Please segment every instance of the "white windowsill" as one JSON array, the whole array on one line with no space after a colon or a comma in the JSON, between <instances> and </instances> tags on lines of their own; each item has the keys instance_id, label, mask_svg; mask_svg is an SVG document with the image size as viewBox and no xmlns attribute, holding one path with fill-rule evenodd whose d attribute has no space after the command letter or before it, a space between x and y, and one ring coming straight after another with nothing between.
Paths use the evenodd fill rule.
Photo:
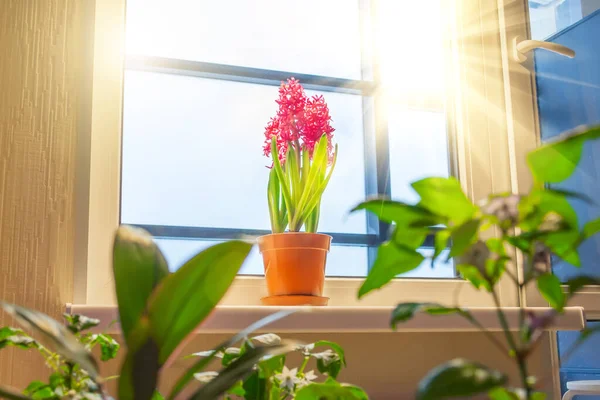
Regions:
<instances>
[{"instance_id":1,"label":"white windowsill","mask_svg":"<svg viewBox=\"0 0 600 400\"><path fill-rule=\"evenodd\" d=\"M350 307L330 306L328 307L299 307L297 312L266 326L261 332L297 333L306 332L390 332L389 320L393 307ZM219 306L197 329L197 333L236 333L256 321L283 308L281 307L253 306ZM462 317L457 315L431 316L419 313L412 320L397 325L398 332L465 332L478 330ZM81 314L102 320L99 330L110 333L117 333L121 330L118 324L109 325L118 318L117 306L72 305L67 304L67 313ZM548 330L582 330L585 326L585 319L583 307L567 307L562 315L558 316ZM495 331L500 330L494 307L472 307L468 309L480 323L489 330ZM514 307L503 308L512 329L517 329L519 308ZM537 314L542 314L551 309L546 307L527 308Z\"/></svg>"}]
</instances>

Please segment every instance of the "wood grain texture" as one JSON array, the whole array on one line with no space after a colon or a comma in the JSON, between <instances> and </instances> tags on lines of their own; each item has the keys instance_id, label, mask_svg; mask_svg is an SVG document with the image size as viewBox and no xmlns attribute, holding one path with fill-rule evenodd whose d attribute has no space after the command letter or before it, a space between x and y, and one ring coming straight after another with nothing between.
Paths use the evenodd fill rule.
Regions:
<instances>
[{"instance_id":1,"label":"wood grain texture","mask_svg":"<svg viewBox=\"0 0 600 400\"><path fill-rule=\"evenodd\" d=\"M78 81L80 48L83 44L78 34L80 5L77 0L1 0L0 5L0 265L0 299L41 310L57 318L64 310L65 303L72 300L73 278L74 196ZM3 350L0 354L0 383L20 387L45 371L38 355ZM0 315L0 325L15 324L6 315Z\"/></svg>"}]
</instances>

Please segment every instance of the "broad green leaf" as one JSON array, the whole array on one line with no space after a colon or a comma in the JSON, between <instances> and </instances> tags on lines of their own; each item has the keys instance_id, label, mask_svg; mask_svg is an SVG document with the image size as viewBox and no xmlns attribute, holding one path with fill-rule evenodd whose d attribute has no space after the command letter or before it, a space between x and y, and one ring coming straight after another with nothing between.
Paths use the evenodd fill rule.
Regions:
<instances>
[{"instance_id":1,"label":"broad green leaf","mask_svg":"<svg viewBox=\"0 0 600 400\"><path fill-rule=\"evenodd\" d=\"M288 177L288 181L290 184L292 199L294 204L298 204L301 193L300 190L300 166L297 157L297 153L293 146L288 146L288 154L286 158L286 168L285 172Z\"/></svg>"},{"instance_id":2,"label":"broad green leaf","mask_svg":"<svg viewBox=\"0 0 600 400\"><path fill-rule=\"evenodd\" d=\"M292 224L290 224L290 230L298 231L301 226L297 226L298 229L293 229L292 225L296 225L300 223L299 219L306 218L312 209L308 210L307 205L309 200L313 199L313 195L319 190L319 186L318 177L327 169L327 138L324 134L317 144L314 151L312 164L306 182L303 192L299 200L296 204L296 210L298 215L295 215Z\"/></svg>"},{"instance_id":3,"label":"broad green leaf","mask_svg":"<svg viewBox=\"0 0 600 400\"><path fill-rule=\"evenodd\" d=\"M600 231L600 218L589 221L585 224L582 231L583 235L583 240L584 240L594 235Z\"/></svg>"},{"instance_id":4,"label":"broad green leaf","mask_svg":"<svg viewBox=\"0 0 600 400\"><path fill-rule=\"evenodd\" d=\"M534 150L527 155L527 162L534 178L539 184L544 183L554 183L561 182L570 177L579 163L585 141L595 139L600 137L600 127L588 127L586 128L578 128L561 136L558 141L546 144Z\"/></svg>"},{"instance_id":5,"label":"broad green leaf","mask_svg":"<svg viewBox=\"0 0 600 400\"><path fill-rule=\"evenodd\" d=\"M491 291L492 289L490 284L478 268L472 265L464 264L459 264L457 267L457 271L462 277L470 282L474 287L478 289L483 288L487 290L487 291Z\"/></svg>"},{"instance_id":6,"label":"broad green leaf","mask_svg":"<svg viewBox=\"0 0 600 400\"><path fill-rule=\"evenodd\" d=\"M121 368L118 386L119 400L151 400L155 392L158 380L158 372L160 368L159 359L159 348L152 337L150 323L148 317L144 316L137 323L135 329L130 332L130 339L128 343L128 350L124 361Z\"/></svg>"},{"instance_id":7,"label":"broad green leaf","mask_svg":"<svg viewBox=\"0 0 600 400\"><path fill-rule=\"evenodd\" d=\"M450 235L450 231L446 230L441 230L436 232L434 238L434 253L432 257L432 264L442 252L442 251L446 249Z\"/></svg>"},{"instance_id":8,"label":"broad green leaf","mask_svg":"<svg viewBox=\"0 0 600 400\"><path fill-rule=\"evenodd\" d=\"M415 223L416 221L425 220L430 221L435 218L439 219L439 223L445 222L445 219L432 213L424 208L396 201L384 199L372 199L358 205L351 211L366 210L376 215L381 221L389 223L395 223L402 226L408 226Z\"/></svg>"},{"instance_id":9,"label":"broad green leaf","mask_svg":"<svg viewBox=\"0 0 600 400\"><path fill-rule=\"evenodd\" d=\"M286 180L279 158L277 149L276 138L273 136L271 144L271 156L273 160L273 167L272 167L277 175L278 181L281 189L281 193L284 200L285 207L287 211L288 217L288 221L291 225L291 219L294 214L294 210L295 210L291 193L291 190Z\"/></svg>"},{"instance_id":10,"label":"broad green leaf","mask_svg":"<svg viewBox=\"0 0 600 400\"><path fill-rule=\"evenodd\" d=\"M596 285L600 285L600 279L596 277L588 276L579 276L570 279L564 283L568 288L568 296L569 298L576 294L580 290L585 286Z\"/></svg>"},{"instance_id":11,"label":"broad green leaf","mask_svg":"<svg viewBox=\"0 0 600 400\"><path fill-rule=\"evenodd\" d=\"M378 248L376 260L366 279L359 290L358 296L359 298L371 291L382 287L400 274L408 272L416 268L424 261L424 256L415 250L401 246L392 242L385 242Z\"/></svg>"},{"instance_id":12,"label":"broad green leaf","mask_svg":"<svg viewBox=\"0 0 600 400\"><path fill-rule=\"evenodd\" d=\"M346 366L346 361L343 348L336 343L323 340L314 343L314 347L326 346L330 348L325 351L311 354L311 356L317 359L317 368L322 374L326 374L333 378L337 378L343 366Z\"/></svg>"},{"instance_id":13,"label":"broad green leaf","mask_svg":"<svg viewBox=\"0 0 600 400\"><path fill-rule=\"evenodd\" d=\"M121 226L116 232L113 249L113 267L115 286L119 309L119 316L125 342L129 343L128 337L140 318L144 315L147 309L147 302L155 287L169 274L167 262L149 233L142 229L128 226Z\"/></svg>"},{"instance_id":14,"label":"broad green leaf","mask_svg":"<svg viewBox=\"0 0 600 400\"><path fill-rule=\"evenodd\" d=\"M91 345L99 344L101 351L101 361L107 361L115 358L120 347L119 343L111 337L105 334L95 334L90 338L92 338Z\"/></svg>"},{"instance_id":15,"label":"broad green leaf","mask_svg":"<svg viewBox=\"0 0 600 400\"><path fill-rule=\"evenodd\" d=\"M459 182L456 178L452 177L447 178L429 177L412 183L413 189L422 197L418 205L432 212L446 217L458 224L460 224L469 219L474 215L476 208L463 192Z\"/></svg>"},{"instance_id":16,"label":"broad green leaf","mask_svg":"<svg viewBox=\"0 0 600 400\"><path fill-rule=\"evenodd\" d=\"M566 301L566 297L562 290L561 285L560 279L556 276L550 273L541 275L537 279L537 286L539 291L544 298L549 304L550 306L558 311L562 311L565 305Z\"/></svg>"},{"instance_id":17,"label":"broad green leaf","mask_svg":"<svg viewBox=\"0 0 600 400\"><path fill-rule=\"evenodd\" d=\"M228 365L236 359L240 357L241 353L240 354L240 349L235 347L230 347L232 348L227 348L223 353L222 363L221 361L222 366L226 366Z\"/></svg>"},{"instance_id":18,"label":"broad green leaf","mask_svg":"<svg viewBox=\"0 0 600 400\"><path fill-rule=\"evenodd\" d=\"M468 248L477 240L477 236L480 220L474 219L475 220L470 220L460 225L456 228L451 231L452 246L450 252L449 257L453 257L458 255L462 255L465 251Z\"/></svg>"},{"instance_id":19,"label":"broad green leaf","mask_svg":"<svg viewBox=\"0 0 600 400\"><path fill-rule=\"evenodd\" d=\"M265 399L267 391L267 378L261 377L259 371L255 371L242 382L241 388L244 393L244 400L261 400ZM231 388L227 391L230 392Z\"/></svg>"},{"instance_id":20,"label":"broad green leaf","mask_svg":"<svg viewBox=\"0 0 600 400\"><path fill-rule=\"evenodd\" d=\"M260 362L258 365L260 376L264 378L270 378L275 374L281 372L285 364L286 356L284 355L277 356L271 357L265 360Z\"/></svg>"},{"instance_id":21,"label":"broad green leaf","mask_svg":"<svg viewBox=\"0 0 600 400\"><path fill-rule=\"evenodd\" d=\"M569 198L577 199L582 201L590 205L596 205L595 201L585 194L567 190L559 188L550 187L546 187L544 190L549 192Z\"/></svg>"},{"instance_id":22,"label":"broad green leaf","mask_svg":"<svg viewBox=\"0 0 600 400\"><path fill-rule=\"evenodd\" d=\"M291 309L276 312L255 322L224 342L219 345L212 351L210 355L206 356L187 369L183 375L178 379L167 399L171 400L174 399L193 378L194 374L204 369L217 355L221 351L231 346L246 337L253 332L266 326L269 324L287 316L295 312L297 310Z\"/></svg>"},{"instance_id":23,"label":"broad green leaf","mask_svg":"<svg viewBox=\"0 0 600 400\"><path fill-rule=\"evenodd\" d=\"M345 355L343 348L338 344L334 342L325 340L320 340L314 343L314 348L316 348L322 346L326 346L330 348L336 353L340 360L343 366L347 366L346 362Z\"/></svg>"},{"instance_id":24,"label":"broad green leaf","mask_svg":"<svg viewBox=\"0 0 600 400\"><path fill-rule=\"evenodd\" d=\"M40 341L48 348L54 351L69 360L79 364L90 376L94 381L98 376L98 367L96 361L91 354L65 326L43 313L0 301L0 304L6 312L14 317L22 326L32 329L40 334Z\"/></svg>"},{"instance_id":25,"label":"broad green leaf","mask_svg":"<svg viewBox=\"0 0 600 400\"><path fill-rule=\"evenodd\" d=\"M160 392L156 391L153 394L152 399L150 400L164 400L164 397Z\"/></svg>"},{"instance_id":26,"label":"broad green leaf","mask_svg":"<svg viewBox=\"0 0 600 400\"><path fill-rule=\"evenodd\" d=\"M422 246L428 235L429 231L428 229L420 228L411 228L399 225L394 225L393 230L391 241L400 246L401 247L407 248L415 250Z\"/></svg>"},{"instance_id":27,"label":"broad green leaf","mask_svg":"<svg viewBox=\"0 0 600 400\"><path fill-rule=\"evenodd\" d=\"M0 386L0 398L6 399L9 400L32 400L32 398L28 396L22 394L15 390Z\"/></svg>"},{"instance_id":28,"label":"broad green leaf","mask_svg":"<svg viewBox=\"0 0 600 400\"><path fill-rule=\"evenodd\" d=\"M368 400L367 394L360 388L356 386L341 384L329 378L326 382L320 383L312 383L299 389L296 393L295 400L364 400Z\"/></svg>"},{"instance_id":29,"label":"broad green leaf","mask_svg":"<svg viewBox=\"0 0 600 400\"><path fill-rule=\"evenodd\" d=\"M326 162L324 168L322 168L318 179L319 184L312 194L306 204L302 206L303 213L302 214L302 220L306 220L313 212L315 208L320 206L321 198L329 182L335 168L335 166L337 161L338 147L336 143L332 164L327 174L323 180L324 173L326 169ZM317 223L318 221L319 212L317 208L316 219ZM316 232L316 224L311 232Z\"/></svg>"},{"instance_id":30,"label":"broad green leaf","mask_svg":"<svg viewBox=\"0 0 600 400\"><path fill-rule=\"evenodd\" d=\"M276 171L272 168L269 174L267 194L268 203L271 226L273 233L282 233L285 229L282 223L281 216L282 211L280 208L281 204L280 193L280 186Z\"/></svg>"},{"instance_id":31,"label":"broad green leaf","mask_svg":"<svg viewBox=\"0 0 600 400\"><path fill-rule=\"evenodd\" d=\"M417 400L432 400L453 397L472 396L481 393L487 392L495 387L502 386L507 382L507 377L501 373L474 362L462 359L454 359L431 370L420 382L418 386L417 396Z\"/></svg>"},{"instance_id":32,"label":"broad green leaf","mask_svg":"<svg viewBox=\"0 0 600 400\"><path fill-rule=\"evenodd\" d=\"M238 381L235 385L227 390L227 393L233 395L243 397L246 399L244 400L250 400L250 398L246 396L246 392L243 386L243 382L242 381Z\"/></svg>"},{"instance_id":33,"label":"broad green leaf","mask_svg":"<svg viewBox=\"0 0 600 400\"><path fill-rule=\"evenodd\" d=\"M215 245L201 252L188 261L176 272L166 278L152 296L149 302L148 311L152 331L152 335L160 349L159 361L162 365L175 349L192 330L205 319L223 297L235 278L239 270L251 249L252 245L242 241L231 241Z\"/></svg>"},{"instance_id":34,"label":"broad green leaf","mask_svg":"<svg viewBox=\"0 0 600 400\"><path fill-rule=\"evenodd\" d=\"M300 343L293 341L283 341L278 345L257 347L250 349L240 357L219 373L217 377L206 384L193 393L190 397L191 400L195 400L216 399L237 383L252 374L254 365L258 363L260 359L266 356L278 356L293 351Z\"/></svg>"}]
</instances>

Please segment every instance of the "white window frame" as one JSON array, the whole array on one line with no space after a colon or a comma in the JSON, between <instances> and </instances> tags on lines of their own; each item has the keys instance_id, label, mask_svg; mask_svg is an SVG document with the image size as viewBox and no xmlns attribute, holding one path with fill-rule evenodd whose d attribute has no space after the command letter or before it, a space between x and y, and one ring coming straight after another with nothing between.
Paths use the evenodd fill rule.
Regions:
<instances>
[{"instance_id":1,"label":"white window frame","mask_svg":"<svg viewBox=\"0 0 600 400\"><path fill-rule=\"evenodd\" d=\"M518 188L514 173L520 166L512 152L514 139L505 133L514 128L504 115L512 115L505 82L509 77L502 73L507 54L507 47L502 35L490 32L490 27L500 29L500 19L494 2L483 0L466 0L454 2L442 2L448 9L442 14L453 17L450 24L452 36L466 39L458 41L449 55L451 66L447 81L456 84L448 92L452 94L447 103L448 125L456 152L453 162L453 169L470 197L479 201L492 192L513 191ZM78 164L82 177L78 182L78 198L81 210L77 223L79 247L75 277L75 304L116 305L112 277L112 239L119 222L123 72L124 62L125 0L104 0L96 4L93 73L92 71L93 93L91 104L86 105L89 112L81 114L81 125L91 127L80 131L90 143L89 151L81 155ZM330 305L357 306L393 305L402 300L430 301L467 306L490 306L494 303L488 293L474 290L468 282L458 279L397 279L382 289L357 300L356 295L363 279L326 278L325 295L331 297ZM258 305L265 289L264 277L237 277L223 304L238 305ZM503 306L517 306L521 298L507 278L499 283L500 300ZM464 62L467 49L469 63Z\"/></svg>"}]
</instances>

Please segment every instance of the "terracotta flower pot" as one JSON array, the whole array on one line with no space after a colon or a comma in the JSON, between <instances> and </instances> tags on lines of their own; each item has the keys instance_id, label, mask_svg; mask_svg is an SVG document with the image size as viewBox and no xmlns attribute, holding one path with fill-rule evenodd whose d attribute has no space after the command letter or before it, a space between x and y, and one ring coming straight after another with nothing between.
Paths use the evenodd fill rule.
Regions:
<instances>
[{"instance_id":1,"label":"terracotta flower pot","mask_svg":"<svg viewBox=\"0 0 600 400\"><path fill-rule=\"evenodd\" d=\"M325 275L326 258L329 251L332 237L324 234L300 232L290 232L266 235L258 238L259 249L263 257L265 273L269 297L263 303L271 305L316 304L322 305L326 304L326 299L322 297ZM313 296L321 299L303 299L308 296Z\"/></svg>"}]
</instances>

